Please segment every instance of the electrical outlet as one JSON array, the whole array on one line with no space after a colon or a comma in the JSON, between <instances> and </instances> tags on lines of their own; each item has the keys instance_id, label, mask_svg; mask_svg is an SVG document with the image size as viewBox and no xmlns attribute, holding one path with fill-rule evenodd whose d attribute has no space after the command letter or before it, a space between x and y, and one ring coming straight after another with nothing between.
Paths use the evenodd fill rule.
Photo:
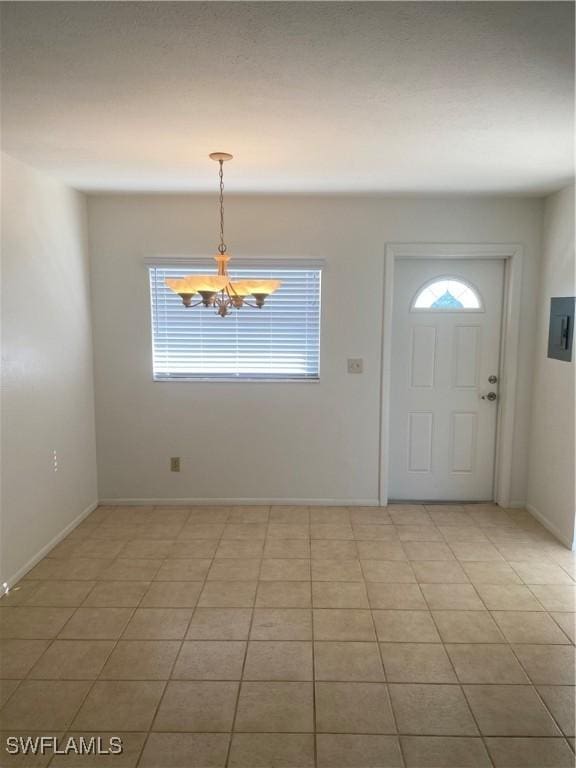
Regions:
<instances>
[{"instance_id":1,"label":"electrical outlet","mask_svg":"<svg viewBox=\"0 0 576 768\"><path fill-rule=\"evenodd\" d=\"M363 359L347 359L347 367L348 373L353 374L361 374L363 371Z\"/></svg>"},{"instance_id":2,"label":"electrical outlet","mask_svg":"<svg viewBox=\"0 0 576 768\"><path fill-rule=\"evenodd\" d=\"M180 472L180 457L171 457L170 462L170 470L173 472Z\"/></svg>"}]
</instances>

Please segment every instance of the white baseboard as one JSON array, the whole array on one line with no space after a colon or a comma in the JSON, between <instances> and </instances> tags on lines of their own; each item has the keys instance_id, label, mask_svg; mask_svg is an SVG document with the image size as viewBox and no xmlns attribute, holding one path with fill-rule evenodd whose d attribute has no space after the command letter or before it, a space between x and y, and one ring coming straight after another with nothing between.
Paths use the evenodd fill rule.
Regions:
<instances>
[{"instance_id":1,"label":"white baseboard","mask_svg":"<svg viewBox=\"0 0 576 768\"><path fill-rule=\"evenodd\" d=\"M537 508L532 505L527 503L525 507L538 521L562 543L572 551L575 547L575 542L567 536L553 523L540 512Z\"/></svg>"},{"instance_id":2,"label":"white baseboard","mask_svg":"<svg viewBox=\"0 0 576 768\"><path fill-rule=\"evenodd\" d=\"M86 508L63 529L44 546L24 565L13 574L7 578L3 576L0 579L0 583L7 583L10 588L16 583L58 544L92 512L98 507L98 501L92 503Z\"/></svg>"},{"instance_id":3,"label":"white baseboard","mask_svg":"<svg viewBox=\"0 0 576 768\"><path fill-rule=\"evenodd\" d=\"M153 499L149 498L140 499L136 498L106 498L99 501L100 505L121 506L208 506L216 505L221 506L265 505L318 506L380 506L377 498L361 499L331 499L279 498L182 498L178 499L170 498Z\"/></svg>"}]
</instances>

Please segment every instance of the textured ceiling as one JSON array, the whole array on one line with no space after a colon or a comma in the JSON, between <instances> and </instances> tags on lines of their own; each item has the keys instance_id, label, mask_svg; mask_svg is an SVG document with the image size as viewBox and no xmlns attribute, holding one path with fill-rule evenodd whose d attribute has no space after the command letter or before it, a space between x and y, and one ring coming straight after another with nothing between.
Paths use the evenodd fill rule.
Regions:
<instances>
[{"instance_id":1,"label":"textured ceiling","mask_svg":"<svg viewBox=\"0 0 576 768\"><path fill-rule=\"evenodd\" d=\"M211 150L234 152L237 160L226 168L229 191L316 192L545 192L567 184L572 173L573 4L561 2L248 3L144 2L108 3L2 2L2 114L5 151L84 190L214 190L217 169L206 157Z\"/></svg>"}]
</instances>

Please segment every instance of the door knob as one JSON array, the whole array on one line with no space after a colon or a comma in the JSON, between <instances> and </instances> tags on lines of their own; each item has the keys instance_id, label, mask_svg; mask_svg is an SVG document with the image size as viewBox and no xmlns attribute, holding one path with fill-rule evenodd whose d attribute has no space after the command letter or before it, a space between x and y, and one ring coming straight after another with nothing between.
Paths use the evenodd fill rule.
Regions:
<instances>
[{"instance_id":1,"label":"door knob","mask_svg":"<svg viewBox=\"0 0 576 768\"><path fill-rule=\"evenodd\" d=\"M481 396L481 399L491 401L491 402L496 400L497 398L497 394L492 391L487 394Z\"/></svg>"}]
</instances>

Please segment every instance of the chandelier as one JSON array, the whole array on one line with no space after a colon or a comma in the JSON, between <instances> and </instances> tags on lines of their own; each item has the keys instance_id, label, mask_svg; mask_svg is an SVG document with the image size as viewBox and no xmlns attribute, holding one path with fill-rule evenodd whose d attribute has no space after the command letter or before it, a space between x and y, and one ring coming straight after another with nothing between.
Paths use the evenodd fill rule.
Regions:
<instances>
[{"instance_id":1,"label":"chandelier","mask_svg":"<svg viewBox=\"0 0 576 768\"><path fill-rule=\"evenodd\" d=\"M165 283L172 291L180 296L185 307L189 308L201 305L214 308L220 317L226 317L232 308L237 309L244 307L261 308L264 304L266 298L281 286L280 280L260 279L232 281L228 274L227 264L230 259L224 239L224 196L223 163L234 158L230 153L216 152L208 156L219 163L220 244L214 257L217 265L217 273L209 275L193 275L176 279L166 279ZM194 302L193 298L197 293L201 299Z\"/></svg>"}]
</instances>

